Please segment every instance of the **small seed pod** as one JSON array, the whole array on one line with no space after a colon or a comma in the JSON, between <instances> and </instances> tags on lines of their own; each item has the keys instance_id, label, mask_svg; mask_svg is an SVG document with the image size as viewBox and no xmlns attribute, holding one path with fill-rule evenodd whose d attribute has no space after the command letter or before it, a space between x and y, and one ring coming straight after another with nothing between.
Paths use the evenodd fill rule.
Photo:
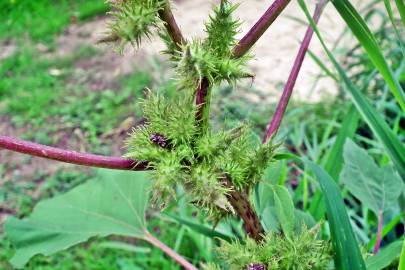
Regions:
<instances>
[{"instance_id":1,"label":"small seed pod","mask_svg":"<svg viewBox=\"0 0 405 270\"><path fill-rule=\"evenodd\" d=\"M150 137L151 142L158 145L163 148L167 148L169 144L169 142L167 138L163 135L158 133L153 133Z\"/></svg>"},{"instance_id":2,"label":"small seed pod","mask_svg":"<svg viewBox=\"0 0 405 270\"><path fill-rule=\"evenodd\" d=\"M266 270L267 268L264 264L256 263L251 263L247 265L246 270Z\"/></svg>"}]
</instances>

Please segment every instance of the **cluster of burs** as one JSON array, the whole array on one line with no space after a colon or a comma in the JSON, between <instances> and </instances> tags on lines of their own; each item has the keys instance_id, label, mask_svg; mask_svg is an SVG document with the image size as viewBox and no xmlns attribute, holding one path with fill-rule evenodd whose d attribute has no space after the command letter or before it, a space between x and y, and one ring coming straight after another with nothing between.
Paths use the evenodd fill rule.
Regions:
<instances>
[{"instance_id":1,"label":"cluster of burs","mask_svg":"<svg viewBox=\"0 0 405 270\"><path fill-rule=\"evenodd\" d=\"M173 44L158 14L164 9L167 2L160 0L130 0L126 1L113 1L114 10L114 19L109 23L110 38L120 49L128 43L138 47L142 39L156 33L167 45L165 53L169 54L176 73L176 82L179 90L177 94L171 96L150 91L143 103L143 115L146 120L144 125L136 127L127 141L128 152L126 157L141 161L148 161L148 166L152 169L153 181L153 201L161 205L176 197L176 186L181 183L194 204L208 210L214 216L221 215L233 211L226 201L226 194L232 189L243 191L249 190L261 177L263 171L272 157L274 148L270 143L263 145L252 139L252 133L246 124L230 130L211 131L205 114L202 119L196 120L197 105L195 105L195 92L204 77L211 86L224 81L234 84L237 80L252 76L245 70L246 62L252 57L248 56L236 59L232 57L232 49L236 42L235 36L241 23L231 17L237 6L223 0L216 8L205 25L206 39L195 39L179 44ZM223 184L224 177L233 183L232 188ZM207 100L208 104L211 89L210 86Z\"/></svg>"}]
</instances>

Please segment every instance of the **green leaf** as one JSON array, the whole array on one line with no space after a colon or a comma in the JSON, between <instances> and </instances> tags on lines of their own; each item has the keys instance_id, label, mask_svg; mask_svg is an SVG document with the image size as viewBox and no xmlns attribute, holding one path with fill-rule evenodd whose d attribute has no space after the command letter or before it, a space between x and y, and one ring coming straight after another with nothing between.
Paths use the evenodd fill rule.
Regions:
<instances>
[{"instance_id":1,"label":"green leaf","mask_svg":"<svg viewBox=\"0 0 405 270\"><path fill-rule=\"evenodd\" d=\"M356 198L360 200L363 205L371 210L377 215L381 211L382 213L399 203L398 199L403 190L404 186L401 179L392 168L390 165L383 168L379 168L365 150L361 148L349 139L345 142L344 151L344 157L345 163L341 177L341 181Z\"/></svg>"},{"instance_id":2,"label":"green leaf","mask_svg":"<svg viewBox=\"0 0 405 270\"><path fill-rule=\"evenodd\" d=\"M377 254L366 259L366 264L367 270L380 270L385 268L389 266L394 260L400 256L403 241L397 241L392 243L383 249ZM402 268L397 268L400 269Z\"/></svg>"},{"instance_id":3,"label":"green leaf","mask_svg":"<svg viewBox=\"0 0 405 270\"><path fill-rule=\"evenodd\" d=\"M402 0L395 0L395 2L397 6L397 8L400 14L401 20L403 24L404 28L405 26L405 2Z\"/></svg>"},{"instance_id":4,"label":"green leaf","mask_svg":"<svg viewBox=\"0 0 405 270\"><path fill-rule=\"evenodd\" d=\"M368 26L348 0L332 0L333 4L339 13L365 50L367 53L370 59L379 71L382 76L383 77L392 93L399 104L403 111L405 111L405 94L399 83L394 76L393 73L387 63L375 37L368 27Z\"/></svg>"},{"instance_id":5,"label":"green leaf","mask_svg":"<svg viewBox=\"0 0 405 270\"><path fill-rule=\"evenodd\" d=\"M282 178L283 167L285 167L285 162L280 161L276 161L271 163L264 171L263 180L258 183L255 187L255 204L257 212L261 214L268 205L269 201L274 201L274 198L272 189L272 185L277 185L280 181L281 176Z\"/></svg>"},{"instance_id":6,"label":"green leaf","mask_svg":"<svg viewBox=\"0 0 405 270\"><path fill-rule=\"evenodd\" d=\"M294 205L291 197L288 191L285 187L276 185L272 187L274 194L274 202L275 212L283 232L288 238L292 236L295 226L295 222Z\"/></svg>"},{"instance_id":7,"label":"green leaf","mask_svg":"<svg viewBox=\"0 0 405 270\"><path fill-rule=\"evenodd\" d=\"M398 265L398 270L403 270L405 267L405 239L403 242L402 251L400 256L399 267Z\"/></svg>"},{"instance_id":8,"label":"green leaf","mask_svg":"<svg viewBox=\"0 0 405 270\"><path fill-rule=\"evenodd\" d=\"M213 238L219 238L229 242L235 241L237 239L233 235L217 230L206 225L195 222L187 218L181 218L183 217L167 214L163 215L177 222L177 223L181 225L184 225L197 232L208 237Z\"/></svg>"},{"instance_id":9,"label":"green leaf","mask_svg":"<svg viewBox=\"0 0 405 270\"><path fill-rule=\"evenodd\" d=\"M354 136L357 129L359 120L359 116L354 106L351 106L348 111L339 131L335 141L331 149L327 155L326 162L324 168L327 173L336 181L337 181L340 173L343 166L343 146L346 138L351 138ZM325 206L322 198L322 194L318 189L313 196L310 205L310 211L316 220L320 220L324 216L325 212Z\"/></svg>"},{"instance_id":10,"label":"green leaf","mask_svg":"<svg viewBox=\"0 0 405 270\"><path fill-rule=\"evenodd\" d=\"M112 234L143 238L145 231L145 222L144 213L148 203L148 194L149 182L146 178L146 173L125 171L100 170L97 179L91 181L77 187L67 193L39 203L28 218L21 220L14 218L10 218L6 221L5 228L6 233L17 250L11 262L14 267L21 268L27 263L30 258L37 254L49 255L86 241L92 237L104 237Z\"/></svg>"},{"instance_id":11,"label":"green leaf","mask_svg":"<svg viewBox=\"0 0 405 270\"><path fill-rule=\"evenodd\" d=\"M329 58L335 67L344 83L346 85L346 89L351 96L352 100L360 114L378 139L380 140L402 178L405 179L405 147L390 128L378 111L375 110L361 92L350 80L343 69L338 63L326 46L316 24L311 17L304 1L303 0L299 0L299 3L322 45Z\"/></svg>"},{"instance_id":12,"label":"green leaf","mask_svg":"<svg viewBox=\"0 0 405 270\"><path fill-rule=\"evenodd\" d=\"M151 251L151 249L147 247L141 247L135 246L131 244L123 242L117 241L107 241L97 244L97 247L101 248L110 249L121 250L136 253L150 253Z\"/></svg>"},{"instance_id":13,"label":"green leaf","mask_svg":"<svg viewBox=\"0 0 405 270\"><path fill-rule=\"evenodd\" d=\"M335 253L335 265L336 269L345 270L365 270L365 264L360 251L358 244L351 226L339 188L330 176L320 167L314 163L308 160L304 160L304 162L314 173L319 183L324 196L328 219L331 232L331 235Z\"/></svg>"},{"instance_id":14,"label":"green leaf","mask_svg":"<svg viewBox=\"0 0 405 270\"><path fill-rule=\"evenodd\" d=\"M275 213L276 211L274 206L270 205L263 210L263 212L261 218L261 220L264 226L265 231L268 232L279 232L280 230L280 223Z\"/></svg>"},{"instance_id":15,"label":"green leaf","mask_svg":"<svg viewBox=\"0 0 405 270\"><path fill-rule=\"evenodd\" d=\"M355 107L352 105L346 115L332 148L328 154L326 163L324 168L335 181L337 181L340 173L343 166L343 148L346 138L352 138L354 135L358 126L359 115L358 114Z\"/></svg>"},{"instance_id":16,"label":"green leaf","mask_svg":"<svg viewBox=\"0 0 405 270\"><path fill-rule=\"evenodd\" d=\"M384 4L385 6L390 20L396 36L399 47L401 48L402 56L405 57L405 50L404 46L402 42L401 35L398 29L397 29L395 20L391 5L390 0L384 0Z\"/></svg>"}]
</instances>

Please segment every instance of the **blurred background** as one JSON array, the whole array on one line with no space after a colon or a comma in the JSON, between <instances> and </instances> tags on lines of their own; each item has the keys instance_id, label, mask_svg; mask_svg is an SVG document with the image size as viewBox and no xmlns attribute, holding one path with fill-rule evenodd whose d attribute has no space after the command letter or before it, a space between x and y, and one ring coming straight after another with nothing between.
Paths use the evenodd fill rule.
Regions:
<instances>
[{"instance_id":1,"label":"blurred background","mask_svg":"<svg viewBox=\"0 0 405 270\"><path fill-rule=\"evenodd\" d=\"M1 0L0 6L0 133L66 149L118 156L124 153L123 142L131 128L143 120L137 99L143 98L146 87L154 90L175 88L170 68L161 52L163 45L153 38L138 49L128 48L121 55L108 46L95 44L106 30L108 6L101 0L35 0ZM275 104L281 93L307 26L305 16L294 0L251 51L255 56L249 65L256 78L241 83L234 87L223 84L214 90L212 118L215 127L241 120L250 122L261 137L275 108ZM349 108L344 92L334 80L334 74L315 36L295 88L293 98L279 135L285 142L288 149L322 163ZM93 177L93 170L12 153L0 149L0 269L11 269L7 261L14 251L1 233L2 223L8 215L26 216L39 200L64 192ZM383 82L351 35L332 6L328 6L320 22L320 28L328 44L354 81L371 99L392 126L404 127L404 119L389 96ZM164 258L161 251L144 247L136 252L104 245L98 239L48 258L39 256L29 263L28 269L180 269L176 264ZM189 230L183 225L175 224L162 218L151 219L150 228L160 239L192 261L211 260L213 240ZM356 7L370 24L394 69L403 61L392 28L381 1L354 1ZM174 12L185 37L204 36L203 25L216 1L193 0L174 1ZM272 1L244 0L236 13L243 22L241 36L251 27ZM360 124L355 137L376 157L383 151L366 125ZM299 190L293 199L304 209L309 206L302 195L299 172L281 167L291 190ZM195 209L180 202L177 208L169 207L166 211L179 212L204 222L204 216L194 217ZM362 230L360 234L365 243L371 236L371 230ZM313 7L316 1L309 1Z\"/></svg>"}]
</instances>

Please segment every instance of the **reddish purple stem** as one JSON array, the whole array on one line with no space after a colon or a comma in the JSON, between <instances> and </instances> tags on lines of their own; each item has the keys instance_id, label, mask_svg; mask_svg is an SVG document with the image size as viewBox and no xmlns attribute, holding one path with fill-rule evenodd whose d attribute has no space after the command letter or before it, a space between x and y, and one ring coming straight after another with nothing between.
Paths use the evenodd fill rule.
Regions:
<instances>
[{"instance_id":1,"label":"reddish purple stem","mask_svg":"<svg viewBox=\"0 0 405 270\"><path fill-rule=\"evenodd\" d=\"M374 247L373 254L377 254L379 250L382 238L382 234L383 220L383 212L380 210L378 214L378 227L377 231L376 242Z\"/></svg>"},{"instance_id":2,"label":"reddish purple stem","mask_svg":"<svg viewBox=\"0 0 405 270\"><path fill-rule=\"evenodd\" d=\"M313 35L313 30L311 26L308 26L305 35L298 52L288 79L283 91L282 95L276 109L263 141L263 143L267 142L273 134L275 134L280 126L281 123L288 104L299 73ZM320 17L324 6L326 2L322 1L317 4L313 17L315 23L318 23Z\"/></svg>"},{"instance_id":3,"label":"reddish purple stem","mask_svg":"<svg viewBox=\"0 0 405 270\"><path fill-rule=\"evenodd\" d=\"M256 23L242 39L238 43L233 50L233 57L238 58L244 55L257 41L264 33L280 14L284 9L290 2L292 0L275 0L273 3Z\"/></svg>"},{"instance_id":4,"label":"reddish purple stem","mask_svg":"<svg viewBox=\"0 0 405 270\"><path fill-rule=\"evenodd\" d=\"M179 264L185 269L188 270L198 270L196 267L186 260L183 257L167 246L158 239L153 236L148 232L146 232L146 235L145 240L147 241L154 246L160 249Z\"/></svg>"},{"instance_id":5,"label":"reddish purple stem","mask_svg":"<svg viewBox=\"0 0 405 270\"><path fill-rule=\"evenodd\" d=\"M30 155L64 162L73 164L96 167L123 170L133 170L137 171L146 169L147 165L145 162L139 162L132 160L119 157L113 157L90 154L56 148L26 141L6 136L0 136L0 149L2 148L21 153Z\"/></svg>"}]
</instances>

